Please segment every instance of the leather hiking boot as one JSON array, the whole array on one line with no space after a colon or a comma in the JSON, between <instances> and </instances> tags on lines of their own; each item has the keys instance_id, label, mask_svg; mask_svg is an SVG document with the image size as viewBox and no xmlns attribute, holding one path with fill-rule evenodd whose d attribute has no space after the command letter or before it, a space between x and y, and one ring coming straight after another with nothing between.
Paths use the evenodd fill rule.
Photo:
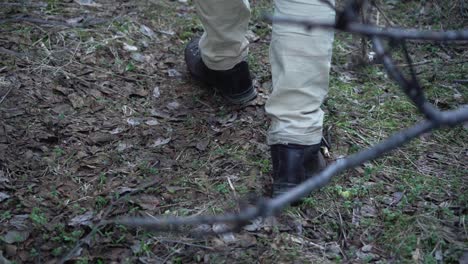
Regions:
<instances>
[{"instance_id":1,"label":"leather hiking boot","mask_svg":"<svg viewBox=\"0 0 468 264\"><path fill-rule=\"evenodd\" d=\"M286 192L321 171L326 167L326 162L324 157L320 150L320 144L309 146L290 144L286 145L271 145L271 152L273 168L273 181L272 196L273 198Z\"/></svg>"},{"instance_id":2,"label":"leather hiking boot","mask_svg":"<svg viewBox=\"0 0 468 264\"><path fill-rule=\"evenodd\" d=\"M239 63L231 69L222 71L214 70L209 69L202 60L199 48L199 38L195 38L185 47L185 59L188 70L194 79L214 88L218 90L223 97L232 104L243 104L252 100L256 97L257 93L253 87L252 80L247 62L243 61Z\"/></svg>"}]
</instances>

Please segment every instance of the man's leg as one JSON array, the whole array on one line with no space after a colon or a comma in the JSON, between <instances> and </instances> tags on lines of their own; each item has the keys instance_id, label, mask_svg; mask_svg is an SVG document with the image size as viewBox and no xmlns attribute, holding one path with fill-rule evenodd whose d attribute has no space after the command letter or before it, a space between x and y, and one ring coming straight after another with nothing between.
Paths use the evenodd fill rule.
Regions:
<instances>
[{"instance_id":1,"label":"man's leg","mask_svg":"<svg viewBox=\"0 0 468 264\"><path fill-rule=\"evenodd\" d=\"M196 0L195 3L197 12L203 25L205 31L199 42L202 58L208 68L215 70L227 70L231 69L246 58L248 53L248 41L245 36L248 29L248 25L250 18L250 7L248 1L238 0Z\"/></svg>"},{"instance_id":2,"label":"man's leg","mask_svg":"<svg viewBox=\"0 0 468 264\"><path fill-rule=\"evenodd\" d=\"M321 30L306 31L303 27L284 24L274 24L270 49L270 59L272 67L273 90L266 105L266 111L271 120L271 125L268 135L268 144L271 145L275 185L274 186L274 195L278 195L309 177L323 166L324 159L319 152L319 146L322 136L323 112L320 107L328 91L329 73L331 59L333 36L333 32ZM312 19L320 21L334 21L334 10L318 0L275 0L275 13L278 15Z\"/></svg>"},{"instance_id":3,"label":"man's leg","mask_svg":"<svg viewBox=\"0 0 468 264\"><path fill-rule=\"evenodd\" d=\"M248 52L248 41L245 36L247 31L250 17L250 7L247 0L197 0L194 2L198 14L202 22L205 31L200 40L194 40L187 46L185 55L189 70L194 77L217 88L226 99L233 103L243 103L252 99L256 96L252 83L246 60Z\"/></svg>"}]
</instances>

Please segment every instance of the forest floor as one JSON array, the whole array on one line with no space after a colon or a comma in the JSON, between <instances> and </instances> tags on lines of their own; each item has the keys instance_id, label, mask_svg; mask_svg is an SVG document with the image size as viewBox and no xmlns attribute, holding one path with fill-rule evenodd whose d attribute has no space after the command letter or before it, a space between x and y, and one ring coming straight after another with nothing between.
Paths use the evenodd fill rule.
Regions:
<instances>
[{"instance_id":1,"label":"forest floor","mask_svg":"<svg viewBox=\"0 0 468 264\"><path fill-rule=\"evenodd\" d=\"M0 263L55 263L66 256L73 263L304 263L376 262L457 263L468 259L467 205L468 201L468 135L466 125L426 134L388 155L338 176L326 187L312 194L298 206L289 208L276 218L253 222L238 233L225 236L194 237L183 233L153 232L113 224L101 225L102 221L126 215L155 216L187 216L238 211L239 201L254 196L263 196L270 183L271 166L265 137L268 124L263 107L271 86L268 52L271 26L260 18L263 11L271 11L271 1L252 0L251 43L249 61L259 93L257 100L243 107L231 107L213 92L202 88L189 78L183 59L183 49L189 40L203 31L191 2L161 0L113 1L107 0L0 1ZM326 132L331 144L329 162L368 147L423 118L379 65L355 66L354 59L360 50L360 39L337 32L334 47L330 92L323 108L326 113ZM442 109L452 109L468 104L468 51L466 43L432 43L419 42L408 45L430 102ZM466 11L460 1L386 1L380 23L427 29L461 28L467 21ZM394 58L402 63L398 49Z\"/></svg>"}]
</instances>

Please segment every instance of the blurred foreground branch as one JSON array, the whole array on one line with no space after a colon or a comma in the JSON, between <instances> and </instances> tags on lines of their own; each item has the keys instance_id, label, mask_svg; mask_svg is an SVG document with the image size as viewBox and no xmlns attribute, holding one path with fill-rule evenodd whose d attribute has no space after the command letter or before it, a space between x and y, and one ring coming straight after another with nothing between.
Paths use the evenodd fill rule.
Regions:
<instances>
[{"instance_id":1,"label":"blurred foreground branch","mask_svg":"<svg viewBox=\"0 0 468 264\"><path fill-rule=\"evenodd\" d=\"M356 167L368 161L378 158L387 153L400 147L415 138L434 129L446 127L452 127L468 121L468 109L464 108L448 111L441 111L427 101L422 88L416 76L411 58L406 47L406 40L442 41L446 42L453 41L468 40L468 30L450 31L425 31L414 29L392 28L385 28L357 22L356 11L363 5L365 1L354 0L348 1L343 10L339 11L329 1L323 0L331 8L336 9L337 15L336 23L328 23L305 19L290 17L269 16L268 19L274 23L291 24L304 27L308 30L319 28L323 29L343 31L368 37L372 40L374 51L380 59L389 75L396 82L424 116L425 120L397 133L380 143L360 152L334 162L323 171L299 185L290 191L273 199L261 199L255 206L247 207L238 213L210 216L178 217L125 217L114 220L115 223L155 230L168 230L173 231L182 230L182 226L191 226L203 224L211 224L222 223L229 224L230 228L220 231L219 233L236 230L258 217L266 217L278 214L282 210L290 204L307 196L312 192L325 185L335 176L348 169ZM406 77L393 60L391 54L384 46L384 39L393 45L397 45L403 50L406 66L410 67L410 76Z\"/></svg>"}]
</instances>

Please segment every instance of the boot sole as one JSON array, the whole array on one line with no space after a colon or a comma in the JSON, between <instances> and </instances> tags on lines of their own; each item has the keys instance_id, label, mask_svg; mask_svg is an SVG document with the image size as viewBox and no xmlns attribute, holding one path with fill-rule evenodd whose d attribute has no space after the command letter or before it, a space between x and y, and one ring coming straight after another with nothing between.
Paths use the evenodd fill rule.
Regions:
<instances>
[{"instance_id":1,"label":"boot sole","mask_svg":"<svg viewBox=\"0 0 468 264\"><path fill-rule=\"evenodd\" d=\"M243 94L235 97L233 97L224 96L222 97L230 103L233 104L241 105L249 102L253 100L257 97L257 93L255 89L251 86L246 93Z\"/></svg>"}]
</instances>

